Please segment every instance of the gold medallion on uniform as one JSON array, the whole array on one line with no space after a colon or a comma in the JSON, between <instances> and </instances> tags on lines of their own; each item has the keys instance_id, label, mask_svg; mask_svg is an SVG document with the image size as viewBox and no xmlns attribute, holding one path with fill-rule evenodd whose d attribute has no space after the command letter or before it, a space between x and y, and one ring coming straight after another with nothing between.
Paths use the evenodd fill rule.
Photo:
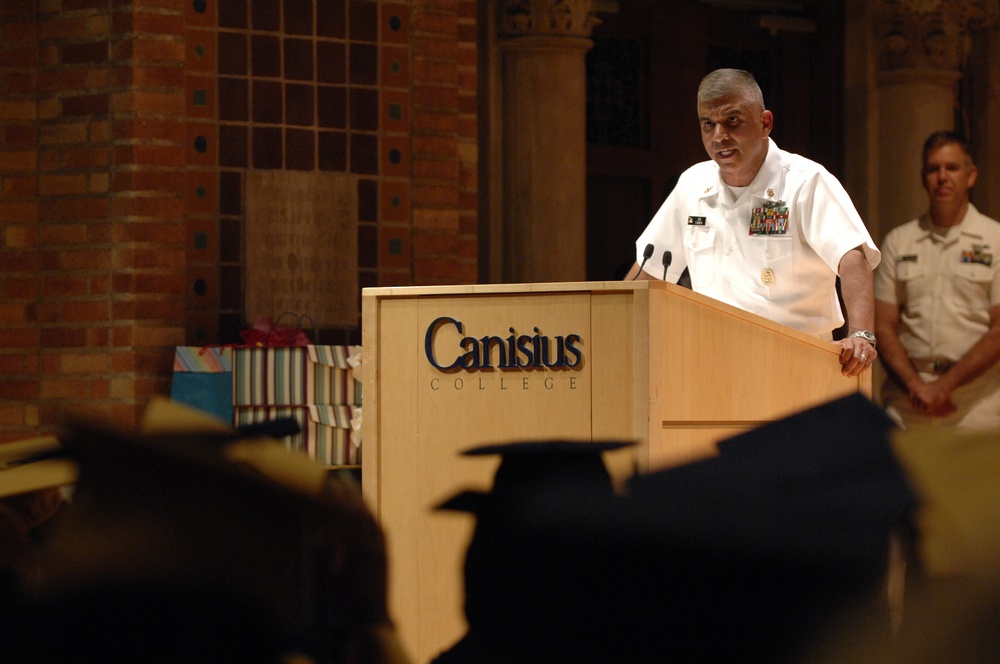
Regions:
<instances>
[{"instance_id":1,"label":"gold medallion on uniform","mask_svg":"<svg viewBox=\"0 0 1000 664\"><path fill-rule=\"evenodd\" d=\"M762 283L766 286L770 286L774 284L775 278L775 274L773 270L769 268L764 268L761 272L760 278Z\"/></svg>"}]
</instances>

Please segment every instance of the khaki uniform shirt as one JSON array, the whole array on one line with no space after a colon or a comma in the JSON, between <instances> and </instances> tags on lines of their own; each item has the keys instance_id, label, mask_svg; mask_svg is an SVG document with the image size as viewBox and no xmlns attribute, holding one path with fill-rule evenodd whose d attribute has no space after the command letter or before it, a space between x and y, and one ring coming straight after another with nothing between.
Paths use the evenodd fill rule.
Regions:
<instances>
[{"instance_id":1,"label":"khaki uniform shirt","mask_svg":"<svg viewBox=\"0 0 1000 664\"><path fill-rule=\"evenodd\" d=\"M913 360L957 361L990 329L990 307L1000 304L1000 223L982 214L970 203L966 216L958 226L952 227L945 238L934 235L927 214L902 225L887 233L881 248L883 260L875 272L875 299L899 305L900 310L900 340Z\"/></svg>"}]
</instances>

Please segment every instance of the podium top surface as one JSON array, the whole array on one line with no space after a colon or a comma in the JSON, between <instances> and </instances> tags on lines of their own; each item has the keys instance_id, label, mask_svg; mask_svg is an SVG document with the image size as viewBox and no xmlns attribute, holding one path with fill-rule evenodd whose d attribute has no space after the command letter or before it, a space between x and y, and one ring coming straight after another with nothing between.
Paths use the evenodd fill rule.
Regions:
<instances>
[{"instance_id":1,"label":"podium top surface","mask_svg":"<svg viewBox=\"0 0 1000 664\"><path fill-rule=\"evenodd\" d=\"M708 308L743 319L747 322L833 353L840 354L839 346L809 334L672 283L657 280L615 281L549 282L494 284L468 284L454 285L369 287L362 289L363 301L400 298L439 297L533 295L588 292L604 294L619 293L631 293L635 294L659 292L666 295L688 299Z\"/></svg>"},{"instance_id":2,"label":"podium top surface","mask_svg":"<svg viewBox=\"0 0 1000 664\"><path fill-rule=\"evenodd\" d=\"M512 283L496 284L466 284L452 285L369 287L362 289L362 296L387 297L412 297L428 295L500 294L521 293L570 292L595 291L630 291L656 289L660 287L673 285L666 282L649 280L638 281L603 281Z\"/></svg>"}]
</instances>

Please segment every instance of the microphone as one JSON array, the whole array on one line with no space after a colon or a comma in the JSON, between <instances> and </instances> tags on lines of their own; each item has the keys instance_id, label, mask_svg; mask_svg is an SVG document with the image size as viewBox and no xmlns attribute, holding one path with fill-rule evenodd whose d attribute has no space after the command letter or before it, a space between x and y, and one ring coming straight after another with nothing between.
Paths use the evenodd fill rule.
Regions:
<instances>
[{"instance_id":1,"label":"microphone","mask_svg":"<svg viewBox=\"0 0 1000 664\"><path fill-rule=\"evenodd\" d=\"M672 260L672 253L668 250L664 252L662 259L663 271L663 280L666 281L666 277L668 268Z\"/></svg>"},{"instance_id":2,"label":"microphone","mask_svg":"<svg viewBox=\"0 0 1000 664\"><path fill-rule=\"evenodd\" d=\"M636 280L639 275L642 271L645 264L654 252L655 248L653 244L647 244L643 252L643 259L637 271L632 280Z\"/></svg>"}]
</instances>

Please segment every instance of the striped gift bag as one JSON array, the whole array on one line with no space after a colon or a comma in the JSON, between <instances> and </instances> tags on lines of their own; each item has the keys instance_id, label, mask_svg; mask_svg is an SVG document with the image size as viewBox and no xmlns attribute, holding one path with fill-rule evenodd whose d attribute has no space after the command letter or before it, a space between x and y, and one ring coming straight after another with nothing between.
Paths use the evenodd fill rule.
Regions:
<instances>
[{"instance_id":1,"label":"striped gift bag","mask_svg":"<svg viewBox=\"0 0 1000 664\"><path fill-rule=\"evenodd\" d=\"M237 347L233 349L233 401L236 406L307 405L319 404L360 406L362 402L361 384L355 369L360 363L360 346L322 346L311 345L298 347Z\"/></svg>"},{"instance_id":2,"label":"striped gift bag","mask_svg":"<svg viewBox=\"0 0 1000 664\"><path fill-rule=\"evenodd\" d=\"M329 465L359 465L361 461L361 440L360 428L361 408L344 405L312 405L308 407L309 413L305 445L309 456Z\"/></svg>"},{"instance_id":3,"label":"striped gift bag","mask_svg":"<svg viewBox=\"0 0 1000 664\"><path fill-rule=\"evenodd\" d=\"M309 345L284 347L241 346L233 348L232 367L233 421L236 426L261 423L284 417L294 417L299 424L301 433L286 439L287 446L329 465L354 465L360 463L360 423L362 399L362 388L360 380L361 346Z\"/></svg>"},{"instance_id":4,"label":"striped gift bag","mask_svg":"<svg viewBox=\"0 0 1000 664\"><path fill-rule=\"evenodd\" d=\"M311 404L324 404L362 406L362 386L359 373L361 350L361 346L326 345L326 346L307 346L308 358L306 369L306 391Z\"/></svg>"},{"instance_id":5,"label":"striped gift bag","mask_svg":"<svg viewBox=\"0 0 1000 664\"><path fill-rule=\"evenodd\" d=\"M326 465L361 465L360 419L362 408L343 405L311 405L307 406L238 406L235 410L235 425L240 426L271 421L281 418L294 418L299 424L300 432L285 439L286 446L291 450L301 452Z\"/></svg>"}]
</instances>

